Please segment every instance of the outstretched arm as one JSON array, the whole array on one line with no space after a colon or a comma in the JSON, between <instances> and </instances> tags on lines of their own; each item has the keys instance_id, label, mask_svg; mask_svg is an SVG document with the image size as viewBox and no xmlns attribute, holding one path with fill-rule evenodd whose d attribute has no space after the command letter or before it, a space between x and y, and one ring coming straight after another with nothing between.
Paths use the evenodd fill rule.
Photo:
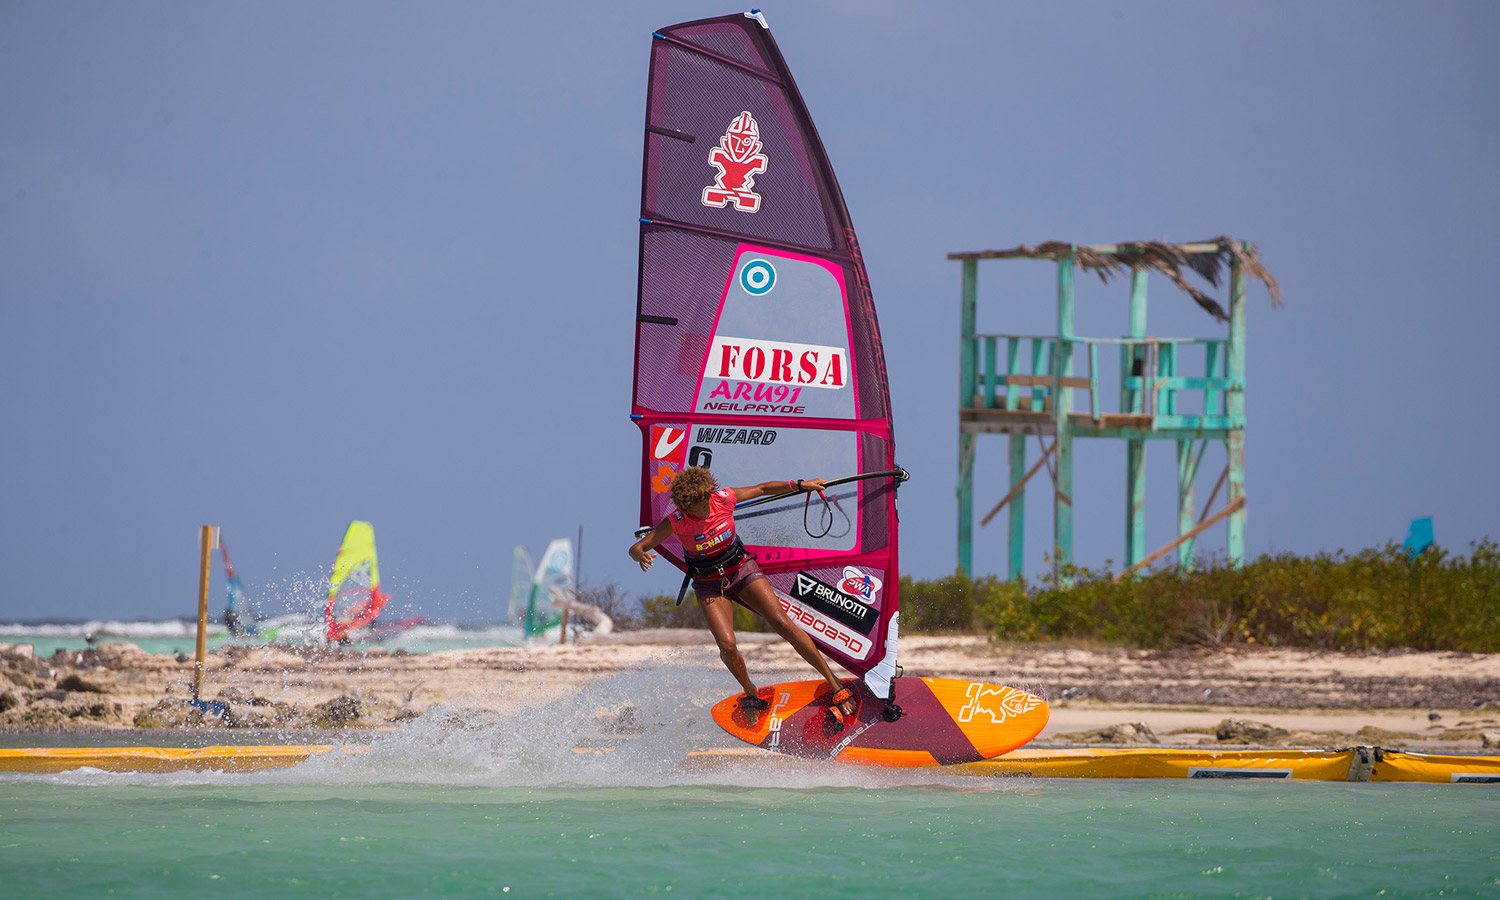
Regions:
<instances>
[{"instance_id":1,"label":"outstretched arm","mask_svg":"<svg viewBox=\"0 0 1500 900\"><path fill-rule=\"evenodd\" d=\"M823 491L826 487L825 479L810 479L779 481L772 481L746 487L737 487L732 489L735 493L737 503L763 496L783 494L800 491Z\"/></svg>"},{"instance_id":2,"label":"outstretched arm","mask_svg":"<svg viewBox=\"0 0 1500 900\"><path fill-rule=\"evenodd\" d=\"M651 550L658 546L673 533L669 519L664 518L650 533L631 546L628 551L631 558L638 562L643 572L650 569L656 556Z\"/></svg>"}]
</instances>

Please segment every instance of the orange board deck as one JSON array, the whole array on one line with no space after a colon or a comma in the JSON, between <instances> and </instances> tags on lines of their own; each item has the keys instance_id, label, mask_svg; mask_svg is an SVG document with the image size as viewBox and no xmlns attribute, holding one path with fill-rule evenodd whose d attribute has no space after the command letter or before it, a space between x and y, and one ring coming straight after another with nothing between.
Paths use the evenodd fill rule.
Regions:
<instances>
[{"instance_id":1,"label":"orange board deck","mask_svg":"<svg viewBox=\"0 0 1500 900\"><path fill-rule=\"evenodd\" d=\"M760 689L760 695L772 705L758 714L740 709L738 694L713 706L712 718L731 735L755 746L799 757L829 759L858 764L893 766L925 766L967 763L993 758L1026 744L1044 728L1050 715L1046 702L1039 697L1018 689L959 679L904 677L894 679L895 703L904 713L892 722L883 717L887 705L858 681L848 679L843 685L854 690L860 707L841 727L826 714L831 691L825 681L786 682Z\"/></svg>"}]
</instances>

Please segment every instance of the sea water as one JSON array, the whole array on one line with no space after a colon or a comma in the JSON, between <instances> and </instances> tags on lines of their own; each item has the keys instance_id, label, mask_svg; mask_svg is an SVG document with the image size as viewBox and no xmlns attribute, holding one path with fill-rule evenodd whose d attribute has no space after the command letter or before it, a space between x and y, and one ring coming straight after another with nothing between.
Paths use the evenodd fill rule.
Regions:
<instances>
[{"instance_id":1,"label":"sea water","mask_svg":"<svg viewBox=\"0 0 1500 900\"><path fill-rule=\"evenodd\" d=\"M1488 786L1204 781L1109 781L964 777L940 769L890 770L780 758L727 759L690 756L693 749L730 743L707 721L706 704L725 693L727 676L691 651L585 687L569 696L506 717L438 707L401 731L285 769L242 775L208 772L144 775L83 770L47 776L0 775L0 893L7 897L414 897L418 896L827 898L858 897L1500 897L1500 791Z\"/></svg>"},{"instance_id":2,"label":"sea water","mask_svg":"<svg viewBox=\"0 0 1500 900\"><path fill-rule=\"evenodd\" d=\"M196 620L168 619L147 621L123 621L101 620L65 623L0 623L0 643L30 644L37 656L49 657L59 650L80 654L91 647L90 638L98 644L113 642L130 642L146 652L156 654L194 653L196 645ZM424 623L407 629L378 642L356 644L355 647L374 647L418 653L521 645L525 637L520 627L498 624ZM266 640L253 637L230 637L223 624L210 623L205 641L209 652L217 652L230 645L265 646ZM306 637L299 640L297 635L321 635L320 620L307 619L307 626L289 631L277 641L284 644L300 643L321 638Z\"/></svg>"}]
</instances>

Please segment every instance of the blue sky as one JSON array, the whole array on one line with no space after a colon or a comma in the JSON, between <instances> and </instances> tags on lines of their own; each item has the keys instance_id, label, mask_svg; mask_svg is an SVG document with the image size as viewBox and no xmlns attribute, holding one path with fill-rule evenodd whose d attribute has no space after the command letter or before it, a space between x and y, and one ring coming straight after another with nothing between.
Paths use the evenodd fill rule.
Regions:
<instances>
[{"instance_id":1,"label":"blue sky","mask_svg":"<svg viewBox=\"0 0 1500 900\"><path fill-rule=\"evenodd\" d=\"M272 608L310 603L350 518L375 522L384 584L402 608L439 619L496 620L507 604L512 548L584 531L584 575L642 594L675 591L676 577L635 573L625 553L638 509L639 434L628 418L642 117L651 30L735 9L711 4L259 3L0 4L0 618L158 617L193 611L199 524L220 524L249 590ZM1355 549L1401 539L1412 516L1433 515L1439 543L1459 550L1496 529L1493 266L1500 235L1500 66L1491 44L1500 16L1494 3L1036 3L792 3L765 10L831 155L861 239L886 339L900 460L914 475L901 494L903 565L920 577L954 568L959 267L945 253L1044 241L1191 240L1222 234L1255 241L1286 294L1278 311L1258 285L1250 290L1247 466L1250 552ZM1114 442L1079 442L1074 503L1079 563L1121 558L1125 449ZM1052 269L1042 262L982 264L979 330L1046 334L1053 328ZM1128 287L1080 281L1078 332L1113 337L1125 332ZM1166 282L1152 279L1152 334L1216 336L1220 328ZM1175 521L1171 444L1149 451L1148 546L1170 539ZM982 512L1005 491L1004 442L980 442L977 504ZM1042 491L1030 494L1030 571L1041 571L1051 511ZM1003 572L1005 536L999 519L976 540L976 568ZM1224 460L1212 448L1199 480L1200 504Z\"/></svg>"}]
</instances>

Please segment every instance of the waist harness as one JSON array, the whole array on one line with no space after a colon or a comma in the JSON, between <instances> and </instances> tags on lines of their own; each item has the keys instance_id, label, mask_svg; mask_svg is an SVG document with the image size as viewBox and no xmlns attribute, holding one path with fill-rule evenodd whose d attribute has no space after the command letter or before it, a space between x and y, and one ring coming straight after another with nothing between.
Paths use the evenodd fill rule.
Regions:
<instances>
[{"instance_id":1,"label":"waist harness","mask_svg":"<svg viewBox=\"0 0 1500 900\"><path fill-rule=\"evenodd\" d=\"M684 564L687 570L680 588L676 606L680 606L684 599L689 585L692 581L726 577L739 568L747 558L753 559L754 555L748 554L741 539L737 535L734 541L724 552L710 558L698 559L684 553Z\"/></svg>"}]
</instances>

